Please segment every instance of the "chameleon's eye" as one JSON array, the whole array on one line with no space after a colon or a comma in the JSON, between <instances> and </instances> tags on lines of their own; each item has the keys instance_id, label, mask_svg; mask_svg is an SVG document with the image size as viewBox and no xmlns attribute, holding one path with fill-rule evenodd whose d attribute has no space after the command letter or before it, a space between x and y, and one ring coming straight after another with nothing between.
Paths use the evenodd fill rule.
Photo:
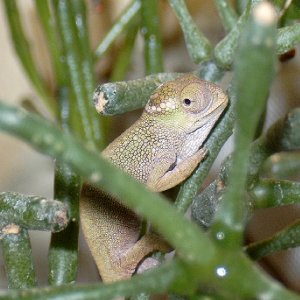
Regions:
<instances>
[{"instance_id":1,"label":"chameleon's eye","mask_svg":"<svg viewBox=\"0 0 300 300\"><path fill-rule=\"evenodd\" d=\"M192 101L190 99L186 98L183 100L183 101L186 106L189 106L190 105Z\"/></svg>"},{"instance_id":2,"label":"chameleon's eye","mask_svg":"<svg viewBox=\"0 0 300 300\"><path fill-rule=\"evenodd\" d=\"M211 98L205 87L202 82L192 82L184 87L181 92L180 96L182 100L182 106L185 111L191 113L195 113L195 114L199 113L203 111L210 106Z\"/></svg>"}]
</instances>

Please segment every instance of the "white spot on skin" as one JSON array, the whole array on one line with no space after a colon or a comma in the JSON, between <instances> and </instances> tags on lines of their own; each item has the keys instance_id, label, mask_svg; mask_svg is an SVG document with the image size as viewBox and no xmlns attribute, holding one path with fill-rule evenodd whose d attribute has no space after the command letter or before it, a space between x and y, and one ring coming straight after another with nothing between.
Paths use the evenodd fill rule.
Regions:
<instances>
[{"instance_id":1,"label":"white spot on skin","mask_svg":"<svg viewBox=\"0 0 300 300\"><path fill-rule=\"evenodd\" d=\"M153 106L151 107L152 111L156 111L156 106Z\"/></svg>"},{"instance_id":2,"label":"white spot on skin","mask_svg":"<svg viewBox=\"0 0 300 300\"><path fill-rule=\"evenodd\" d=\"M166 104L165 103L161 103L160 106L160 108L164 109L166 106Z\"/></svg>"}]
</instances>

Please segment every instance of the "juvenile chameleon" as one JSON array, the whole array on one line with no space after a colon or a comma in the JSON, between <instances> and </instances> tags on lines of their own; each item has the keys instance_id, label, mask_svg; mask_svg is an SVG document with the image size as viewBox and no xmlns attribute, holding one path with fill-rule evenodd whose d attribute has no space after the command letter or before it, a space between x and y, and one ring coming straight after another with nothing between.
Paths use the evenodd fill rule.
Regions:
<instances>
[{"instance_id":1,"label":"juvenile chameleon","mask_svg":"<svg viewBox=\"0 0 300 300\"><path fill-rule=\"evenodd\" d=\"M186 179L208 152L202 146L214 125L227 105L228 99L225 93L215 84L201 80L194 75L188 74L159 86L151 96L140 118L129 128L109 145L102 153L104 157L139 181L145 184L151 191L158 192L169 189ZM141 220L137 215L103 192L89 185L84 185L82 192L80 207L81 221L84 234L96 263L103 281L107 282L114 281L130 277L135 272L138 265L145 257L155 250L167 250L166 244L154 234L150 233L140 238Z\"/></svg>"}]
</instances>

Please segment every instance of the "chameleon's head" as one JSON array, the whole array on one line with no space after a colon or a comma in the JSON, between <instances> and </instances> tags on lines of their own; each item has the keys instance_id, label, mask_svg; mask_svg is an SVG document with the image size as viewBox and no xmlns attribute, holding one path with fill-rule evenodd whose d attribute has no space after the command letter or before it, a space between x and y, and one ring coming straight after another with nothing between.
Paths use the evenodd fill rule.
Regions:
<instances>
[{"instance_id":1,"label":"chameleon's head","mask_svg":"<svg viewBox=\"0 0 300 300\"><path fill-rule=\"evenodd\" d=\"M173 124L191 132L201 127L212 127L220 115L227 105L228 101L227 95L223 92L221 88L214 84L203 80L192 74L188 74L159 86L149 100L146 107L146 112L154 117L163 119L167 123L172 122Z\"/></svg>"}]
</instances>

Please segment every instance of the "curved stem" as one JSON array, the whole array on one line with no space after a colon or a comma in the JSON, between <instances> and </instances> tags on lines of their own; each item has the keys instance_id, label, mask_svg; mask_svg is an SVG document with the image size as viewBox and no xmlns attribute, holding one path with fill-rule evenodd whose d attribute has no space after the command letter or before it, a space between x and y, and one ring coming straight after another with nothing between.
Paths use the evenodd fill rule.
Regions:
<instances>
[{"instance_id":1,"label":"curved stem","mask_svg":"<svg viewBox=\"0 0 300 300\"><path fill-rule=\"evenodd\" d=\"M216 5L223 24L225 31L228 32L232 30L236 23L238 19L236 13L228 2L228 0L215 0L215 5Z\"/></svg>"},{"instance_id":2,"label":"curved stem","mask_svg":"<svg viewBox=\"0 0 300 300\"><path fill-rule=\"evenodd\" d=\"M254 199L253 203L254 209L260 208L271 207L275 207L283 205L288 205L295 204L300 202L300 183L296 182L293 182L285 180L265 179L261 179L249 192Z\"/></svg>"},{"instance_id":3,"label":"curved stem","mask_svg":"<svg viewBox=\"0 0 300 300\"><path fill-rule=\"evenodd\" d=\"M134 18L138 14L141 7L141 3L140 0L133 0L123 12L116 22L112 26L110 30L104 38L97 47L95 51L95 56L98 60L99 59L106 53L113 43L118 36L126 29L128 25Z\"/></svg>"},{"instance_id":4,"label":"curved stem","mask_svg":"<svg viewBox=\"0 0 300 300\"><path fill-rule=\"evenodd\" d=\"M292 248L298 247L300 244L300 222L299 220L290 225L278 232L270 238L248 245L245 249L248 254L255 260L261 259L263 257L279 251L283 251Z\"/></svg>"},{"instance_id":5,"label":"curved stem","mask_svg":"<svg viewBox=\"0 0 300 300\"><path fill-rule=\"evenodd\" d=\"M198 64L205 60L206 60L210 57L212 48L210 43L206 37L200 32L187 9L186 5L184 0L168 0L175 13L177 17L183 32L188 52L194 63Z\"/></svg>"}]
</instances>

